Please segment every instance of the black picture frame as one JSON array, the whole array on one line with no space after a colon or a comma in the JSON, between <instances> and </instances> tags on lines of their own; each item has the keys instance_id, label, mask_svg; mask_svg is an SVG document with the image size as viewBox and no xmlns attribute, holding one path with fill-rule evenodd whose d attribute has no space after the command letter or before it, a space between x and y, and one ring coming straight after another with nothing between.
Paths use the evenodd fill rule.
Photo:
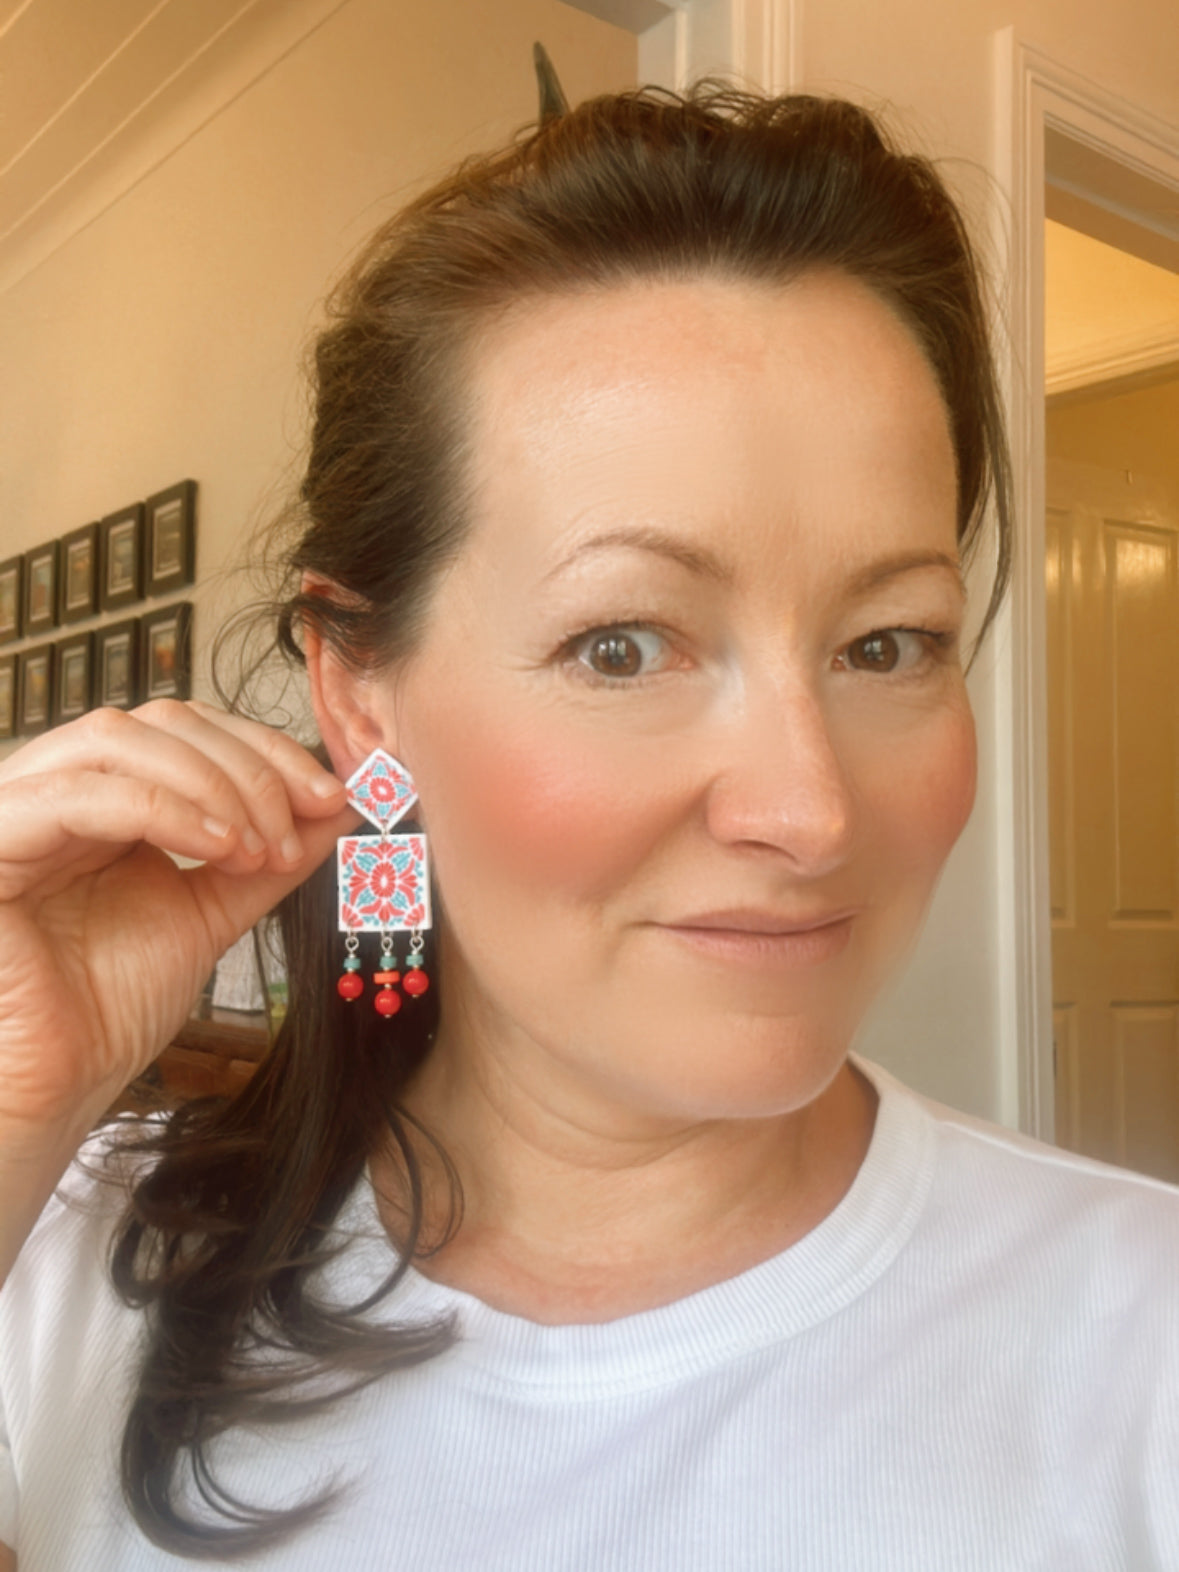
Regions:
<instances>
[{"instance_id":1,"label":"black picture frame","mask_svg":"<svg viewBox=\"0 0 1179 1572\"><path fill-rule=\"evenodd\" d=\"M131 709L139 702L141 629L139 619L135 618L98 628L95 633L93 696L96 706Z\"/></svg>"},{"instance_id":2,"label":"black picture frame","mask_svg":"<svg viewBox=\"0 0 1179 1572\"><path fill-rule=\"evenodd\" d=\"M139 602L143 597L144 528L145 510L143 502L137 502L103 518L99 525L99 605L104 612Z\"/></svg>"},{"instance_id":3,"label":"black picture frame","mask_svg":"<svg viewBox=\"0 0 1179 1572\"><path fill-rule=\"evenodd\" d=\"M192 583L195 569L196 481L185 480L147 498L145 508L143 559L143 575L145 594L153 596L171 593Z\"/></svg>"},{"instance_id":4,"label":"black picture frame","mask_svg":"<svg viewBox=\"0 0 1179 1572\"><path fill-rule=\"evenodd\" d=\"M142 703L159 698L189 699L191 692L191 647L192 603L178 601L140 618L140 691Z\"/></svg>"},{"instance_id":5,"label":"black picture frame","mask_svg":"<svg viewBox=\"0 0 1179 1572\"><path fill-rule=\"evenodd\" d=\"M57 627L58 596L59 543L55 540L23 554L23 602L22 629L24 636L31 636Z\"/></svg>"},{"instance_id":6,"label":"black picture frame","mask_svg":"<svg viewBox=\"0 0 1179 1572\"><path fill-rule=\"evenodd\" d=\"M17 736L17 709L18 659L15 654L0 656L0 740L6 740Z\"/></svg>"},{"instance_id":7,"label":"black picture frame","mask_svg":"<svg viewBox=\"0 0 1179 1572\"><path fill-rule=\"evenodd\" d=\"M98 523L91 523L67 533L59 542L59 624L66 625L93 617L98 609Z\"/></svg>"},{"instance_id":8,"label":"black picture frame","mask_svg":"<svg viewBox=\"0 0 1179 1572\"><path fill-rule=\"evenodd\" d=\"M52 724L55 645L45 644L20 653L18 657L17 690L17 735L31 736L47 730Z\"/></svg>"},{"instance_id":9,"label":"black picture frame","mask_svg":"<svg viewBox=\"0 0 1179 1572\"><path fill-rule=\"evenodd\" d=\"M18 555L0 563L0 644L12 642L22 637L23 581L23 555Z\"/></svg>"},{"instance_id":10,"label":"black picture frame","mask_svg":"<svg viewBox=\"0 0 1179 1572\"><path fill-rule=\"evenodd\" d=\"M92 707L94 683L94 634L88 631L65 639L58 640L55 647L52 720L54 725L77 719Z\"/></svg>"}]
</instances>

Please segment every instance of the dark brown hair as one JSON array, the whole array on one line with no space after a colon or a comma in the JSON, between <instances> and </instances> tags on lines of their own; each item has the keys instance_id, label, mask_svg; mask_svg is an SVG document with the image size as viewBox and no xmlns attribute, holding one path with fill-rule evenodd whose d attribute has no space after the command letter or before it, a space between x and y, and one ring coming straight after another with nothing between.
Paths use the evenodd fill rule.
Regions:
<instances>
[{"instance_id":1,"label":"dark brown hair","mask_svg":"<svg viewBox=\"0 0 1179 1572\"><path fill-rule=\"evenodd\" d=\"M608 288L631 280L706 276L785 282L813 269L838 269L864 282L908 324L932 366L948 411L958 473L958 531L965 557L976 550L990 502L998 528L989 623L1008 578L1010 519L1008 465L978 272L960 215L931 163L895 150L870 114L846 102L799 95L769 100L706 81L683 97L656 88L598 98L522 136L505 151L469 161L380 229L335 293L315 354L316 409L310 452L286 560L291 592L275 604L278 645L297 662L301 632L310 626L356 667L384 667L411 651L439 569L460 548L464 527L464 351L494 314L531 297ZM124 1491L143 1532L163 1547L191 1558L247 1552L291 1531L325 1508L327 1497L285 1514L254 1511L209 1474L205 1448L228 1426L282 1421L369 1379L436 1354L455 1333L449 1324L375 1330L361 1305L324 1307L309 1293L309 1278L332 1248L330 1227L372 1152L393 1141L404 1176L405 1244L385 1288L393 1287L422 1242L421 1142L398 1102L433 1040L438 989L389 1022L338 1001L331 869L325 866L280 911L291 985L290 1008L269 1056L236 1099L189 1105L140 1147L157 1158L138 1186L117 1243L113 1275L124 1296L150 1311L150 1339L123 1445ZM182 1503L181 1478L193 1480L208 1509L195 1519ZM303 572L338 587L331 595L298 592Z\"/></svg>"}]
</instances>

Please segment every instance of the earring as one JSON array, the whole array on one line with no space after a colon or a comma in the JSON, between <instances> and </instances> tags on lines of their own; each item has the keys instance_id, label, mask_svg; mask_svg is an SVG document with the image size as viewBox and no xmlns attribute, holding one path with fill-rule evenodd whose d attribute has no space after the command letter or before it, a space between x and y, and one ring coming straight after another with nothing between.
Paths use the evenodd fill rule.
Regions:
<instances>
[{"instance_id":1,"label":"earring","mask_svg":"<svg viewBox=\"0 0 1179 1572\"><path fill-rule=\"evenodd\" d=\"M359 954L359 934L372 931L381 935L381 954L373 979L378 989L374 1002L379 1013L388 1017L400 1009L402 1001L395 988L400 979L391 934L402 930L412 933L404 989L411 998L422 995L430 984L422 967L423 931L432 925L426 839L424 833L393 835L389 832L417 800L416 788L407 768L382 749L375 749L346 783L347 801L379 828L379 835L349 835L338 840L338 927L347 934L342 974L337 983L338 994L350 1003L364 992Z\"/></svg>"}]
</instances>

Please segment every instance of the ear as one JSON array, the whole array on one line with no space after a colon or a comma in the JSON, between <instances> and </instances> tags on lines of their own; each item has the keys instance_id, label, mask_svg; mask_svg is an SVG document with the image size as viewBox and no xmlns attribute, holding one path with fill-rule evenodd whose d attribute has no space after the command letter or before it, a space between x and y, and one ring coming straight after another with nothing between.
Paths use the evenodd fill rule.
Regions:
<instances>
[{"instance_id":1,"label":"ear","mask_svg":"<svg viewBox=\"0 0 1179 1572\"><path fill-rule=\"evenodd\" d=\"M310 621L303 624L303 646L313 709L318 729L339 778L346 780L375 748L380 747L397 754L390 681L354 672L322 638ZM302 587L304 594L326 595L333 592L326 582L306 575Z\"/></svg>"}]
</instances>

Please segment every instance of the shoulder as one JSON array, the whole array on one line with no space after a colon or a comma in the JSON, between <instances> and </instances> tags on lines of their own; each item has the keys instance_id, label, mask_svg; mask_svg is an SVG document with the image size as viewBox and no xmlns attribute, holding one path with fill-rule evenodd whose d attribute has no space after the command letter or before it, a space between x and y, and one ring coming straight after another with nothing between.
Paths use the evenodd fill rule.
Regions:
<instances>
[{"instance_id":1,"label":"shoulder","mask_svg":"<svg viewBox=\"0 0 1179 1572\"><path fill-rule=\"evenodd\" d=\"M1163 1302L1179 1291L1179 1187L1074 1154L945 1106L906 1089L873 1064L864 1068L882 1096L903 1098L916 1106L931 1133L932 1171L923 1229L954 1257L972 1253L1002 1276L1030 1275L1047 1288L1055 1281L1062 1290L1070 1282L1081 1297Z\"/></svg>"}]
</instances>

